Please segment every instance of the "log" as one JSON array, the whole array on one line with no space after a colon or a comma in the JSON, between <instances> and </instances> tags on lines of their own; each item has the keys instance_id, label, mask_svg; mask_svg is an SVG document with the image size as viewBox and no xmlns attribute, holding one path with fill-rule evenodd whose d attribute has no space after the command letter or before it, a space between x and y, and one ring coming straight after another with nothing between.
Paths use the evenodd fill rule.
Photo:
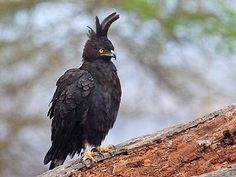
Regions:
<instances>
[{"instance_id":1,"label":"log","mask_svg":"<svg viewBox=\"0 0 236 177\"><path fill-rule=\"evenodd\" d=\"M228 166L224 168L211 172L198 176L199 177L236 177L236 165L231 165L233 166Z\"/></svg>"},{"instance_id":2,"label":"log","mask_svg":"<svg viewBox=\"0 0 236 177\"><path fill-rule=\"evenodd\" d=\"M102 156L96 156L97 163L93 165L89 168L85 166L81 159L75 160L44 173L37 177L54 177L58 176L63 177L77 177L94 176L98 177L125 176L147 176L170 177L180 177L197 176L236 164L236 104L232 104L220 110L211 113L203 117L197 119L193 121L164 129L155 133L132 139L123 143L117 145L112 154L106 153ZM230 169L232 168L225 168L226 171Z\"/></svg>"}]
</instances>

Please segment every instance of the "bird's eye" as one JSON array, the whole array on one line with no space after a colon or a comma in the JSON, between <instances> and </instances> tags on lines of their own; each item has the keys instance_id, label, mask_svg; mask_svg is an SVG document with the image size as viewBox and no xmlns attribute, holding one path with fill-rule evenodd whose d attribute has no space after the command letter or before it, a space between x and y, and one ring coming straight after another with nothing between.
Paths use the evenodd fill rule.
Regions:
<instances>
[{"instance_id":1,"label":"bird's eye","mask_svg":"<svg viewBox=\"0 0 236 177\"><path fill-rule=\"evenodd\" d=\"M99 48L99 53L103 53L104 51L104 49L102 47L100 50Z\"/></svg>"}]
</instances>

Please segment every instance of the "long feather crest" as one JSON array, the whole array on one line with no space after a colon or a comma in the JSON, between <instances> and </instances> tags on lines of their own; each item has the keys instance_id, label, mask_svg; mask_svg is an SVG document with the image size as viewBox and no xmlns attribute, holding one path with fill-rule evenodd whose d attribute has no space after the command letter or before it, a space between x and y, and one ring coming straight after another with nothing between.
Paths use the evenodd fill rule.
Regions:
<instances>
[{"instance_id":1,"label":"long feather crest","mask_svg":"<svg viewBox=\"0 0 236 177\"><path fill-rule=\"evenodd\" d=\"M103 23L100 23L98 18L97 15L95 19L96 23L96 32L90 27L88 27L89 29L88 35L90 38L94 36L98 37L102 37L103 36L107 37L107 34L110 27L112 23L118 19L119 19L119 14L118 14L115 12L111 14L105 18L102 22Z\"/></svg>"}]
</instances>

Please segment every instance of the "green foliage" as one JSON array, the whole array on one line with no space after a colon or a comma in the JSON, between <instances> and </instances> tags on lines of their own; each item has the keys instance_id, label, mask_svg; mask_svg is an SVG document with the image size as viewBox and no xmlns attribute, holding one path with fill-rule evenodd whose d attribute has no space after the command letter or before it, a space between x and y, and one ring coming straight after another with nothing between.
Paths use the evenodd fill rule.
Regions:
<instances>
[{"instance_id":1,"label":"green foliage","mask_svg":"<svg viewBox=\"0 0 236 177\"><path fill-rule=\"evenodd\" d=\"M207 2L203 1L188 1L178 0L174 1L154 0L133 0L129 1L118 1L121 8L131 14L137 14L139 19L142 21L146 21L155 20L161 25L161 29L160 33L164 35L167 40L176 40L181 41L182 38L189 40L193 42L199 42L196 40L205 36L209 37L212 36L219 36L222 40L216 45L217 49L220 44L221 48L233 52L234 40L232 40L236 35L236 13L235 8L230 6L230 2L224 1L223 0L213 1L212 0ZM177 31L180 28L185 35L178 36ZM220 43L226 43L230 45L221 46Z\"/></svg>"}]
</instances>

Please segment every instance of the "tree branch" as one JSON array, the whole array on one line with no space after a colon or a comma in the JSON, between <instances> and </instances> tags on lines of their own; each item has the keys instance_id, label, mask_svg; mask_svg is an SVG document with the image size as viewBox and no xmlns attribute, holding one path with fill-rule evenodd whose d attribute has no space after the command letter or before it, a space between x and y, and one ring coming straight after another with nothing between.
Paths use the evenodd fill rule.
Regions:
<instances>
[{"instance_id":1,"label":"tree branch","mask_svg":"<svg viewBox=\"0 0 236 177\"><path fill-rule=\"evenodd\" d=\"M90 168L85 167L85 166L80 159L71 162L58 167L39 176L40 177L54 177L58 176L63 177L94 176L161 176L190 176L199 175L228 166L236 162L236 105L231 105L218 111L209 114L203 117L187 123L167 128L153 134L147 135L129 140L116 146L113 154L105 153L103 158L100 156L96 157L97 163Z\"/></svg>"}]
</instances>

